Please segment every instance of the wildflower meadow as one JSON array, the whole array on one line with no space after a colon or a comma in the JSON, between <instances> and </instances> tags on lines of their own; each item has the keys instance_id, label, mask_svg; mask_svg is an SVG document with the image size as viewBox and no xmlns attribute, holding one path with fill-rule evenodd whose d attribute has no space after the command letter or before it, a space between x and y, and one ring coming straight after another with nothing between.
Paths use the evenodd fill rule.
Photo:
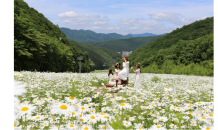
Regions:
<instances>
[{"instance_id":1,"label":"wildflower meadow","mask_svg":"<svg viewBox=\"0 0 218 130\"><path fill-rule=\"evenodd\" d=\"M14 88L15 93L14 120L14 129L20 129L35 130L39 129L52 130L102 130L106 129L111 130L115 129L154 130L179 129L193 129L212 130L214 123L214 106L213 77L201 76L193 76L162 74L155 74L141 73L141 85L136 88L132 87L134 86L135 74L129 74L129 83L127 87L120 85L117 87L109 88L105 88L105 86L109 81L107 73L61 73L43 72L15 71L14 76L15 81Z\"/></svg>"}]
</instances>

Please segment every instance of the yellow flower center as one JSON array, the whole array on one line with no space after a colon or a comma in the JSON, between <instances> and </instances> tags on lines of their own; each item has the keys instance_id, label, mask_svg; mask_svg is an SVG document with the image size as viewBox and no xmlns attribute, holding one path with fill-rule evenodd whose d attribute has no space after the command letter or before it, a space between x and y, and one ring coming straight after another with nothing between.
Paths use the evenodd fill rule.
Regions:
<instances>
[{"instance_id":1,"label":"yellow flower center","mask_svg":"<svg viewBox=\"0 0 218 130\"><path fill-rule=\"evenodd\" d=\"M70 127L74 127L74 125L72 124L70 124Z\"/></svg>"},{"instance_id":2,"label":"yellow flower center","mask_svg":"<svg viewBox=\"0 0 218 130\"><path fill-rule=\"evenodd\" d=\"M202 117L202 119L207 119L204 117Z\"/></svg>"},{"instance_id":3,"label":"yellow flower center","mask_svg":"<svg viewBox=\"0 0 218 130\"><path fill-rule=\"evenodd\" d=\"M210 130L210 127L206 127L206 130Z\"/></svg>"},{"instance_id":4,"label":"yellow flower center","mask_svg":"<svg viewBox=\"0 0 218 130\"><path fill-rule=\"evenodd\" d=\"M44 125L41 125L42 128Z\"/></svg>"},{"instance_id":5,"label":"yellow flower center","mask_svg":"<svg viewBox=\"0 0 218 130\"><path fill-rule=\"evenodd\" d=\"M189 91L194 91L192 89Z\"/></svg>"},{"instance_id":6,"label":"yellow flower center","mask_svg":"<svg viewBox=\"0 0 218 130\"><path fill-rule=\"evenodd\" d=\"M128 125L128 123L125 124Z\"/></svg>"},{"instance_id":7,"label":"yellow flower center","mask_svg":"<svg viewBox=\"0 0 218 130\"><path fill-rule=\"evenodd\" d=\"M75 112L73 112L72 115L75 115Z\"/></svg>"},{"instance_id":8,"label":"yellow flower center","mask_svg":"<svg viewBox=\"0 0 218 130\"><path fill-rule=\"evenodd\" d=\"M167 89L170 89L170 87L167 87Z\"/></svg>"},{"instance_id":9,"label":"yellow flower center","mask_svg":"<svg viewBox=\"0 0 218 130\"><path fill-rule=\"evenodd\" d=\"M84 108L86 107L81 107L82 110L86 109Z\"/></svg>"},{"instance_id":10,"label":"yellow flower center","mask_svg":"<svg viewBox=\"0 0 218 130\"><path fill-rule=\"evenodd\" d=\"M106 115L104 113L100 113L102 115Z\"/></svg>"},{"instance_id":11,"label":"yellow flower center","mask_svg":"<svg viewBox=\"0 0 218 130\"><path fill-rule=\"evenodd\" d=\"M200 102L197 104L202 104Z\"/></svg>"},{"instance_id":12,"label":"yellow flower center","mask_svg":"<svg viewBox=\"0 0 218 130\"><path fill-rule=\"evenodd\" d=\"M21 76L19 74L16 76Z\"/></svg>"},{"instance_id":13,"label":"yellow flower center","mask_svg":"<svg viewBox=\"0 0 218 130\"><path fill-rule=\"evenodd\" d=\"M66 105L62 105L61 104L60 109L67 109L67 106Z\"/></svg>"},{"instance_id":14,"label":"yellow flower center","mask_svg":"<svg viewBox=\"0 0 218 130\"><path fill-rule=\"evenodd\" d=\"M39 115L38 117L37 115L36 119L40 119Z\"/></svg>"},{"instance_id":15,"label":"yellow flower center","mask_svg":"<svg viewBox=\"0 0 218 130\"><path fill-rule=\"evenodd\" d=\"M30 109L28 107L24 107L20 109L22 110L20 111L26 111Z\"/></svg>"},{"instance_id":16,"label":"yellow flower center","mask_svg":"<svg viewBox=\"0 0 218 130\"><path fill-rule=\"evenodd\" d=\"M85 121L82 119L80 119L80 121Z\"/></svg>"},{"instance_id":17,"label":"yellow flower center","mask_svg":"<svg viewBox=\"0 0 218 130\"><path fill-rule=\"evenodd\" d=\"M119 104L122 106L125 106L125 104L123 103Z\"/></svg>"},{"instance_id":18,"label":"yellow flower center","mask_svg":"<svg viewBox=\"0 0 218 130\"><path fill-rule=\"evenodd\" d=\"M95 115L94 117L92 114L91 119L95 119Z\"/></svg>"},{"instance_id":19,"label":"yellow flower center","mask_svg":"<svg viewBox=\"0 0 218 130\"><path fill-rule=\"evenodd\" d=\"M157 128L161 128L161 126L157 126Z\"/></svg>"},{"instance_id":20,"label":"yellow flower center","mask_svg":"<svg viewBox=\"0 0 218 130\"><path fill-rule=\"evenodd\" d=\"M102 129L106 129L105 125L104 127L103 125Z\"/></svg>"},{"instance_id":21,"label":"yellow flower center","mask_svg":"<svg viewBox=\"0 0 218 130\"><path fill-rule=\"evenodd\" d=\"M190 112L189 110L189 114L192 114L191 110Z\"/></svg>"},{"instance_id":22,"label":"yellow flower center","mask_svg":"<svg viewBox=\"0 0 218 130\"><path fill-rule=\"evenodd\" d=\"M84 130L88 130L90 128L86 127L85 126Z\"/></svg>"},{"instance_id":23,"label":"yellow flower center","mask_svg":"<svg viewBox=\"0 0 218 130\"><path fill-rule=\"evenodd\" d=\"M16 127L16 124L14 124L14 127Z\"/></svg>"},{"instance_id":24,"label":"yellow flower center","mask_svg":"<svg viewBox=\"0 0 218 130\"><path fill-rule=\"evenodd\" d=\"M44 124L47 125L47 123Z\"/></svg>"},{"instance_id":25,"label":"yellow flower center","mask_svg":"<svg viewBox=\"0 0 218 130\"><path fill-rule=\"evenodd\" d=\"M161 119L161 121L164 121L164 119Z\"/></svg>"},{"instance_id":26,"label":"yellow flower center","mask_svg":"<svg viewBox=\"0 0 218 130\"><path fill-rule=\"evenodd\" d=\"M70 96L69 99L73 100L75 98L72 96Z\"/></svg>"},{"instance_id":27,"label":"yellow flower center","mask_svg":"<svg viewBox=\"0 0 218 130\"><path fill-rule=\"evenodd\" d=\"M209 116L213 116L213 114L209 114Z\"/></svg>"},{"instance_id":28,"label":"yellow flower center","mask_svg":"<svg viewBox=\"0 0 218 130\"><path fill-rule=\"evenodd\" d=\"M107 116L104 116L104 118L107 118Z\"/></svg>"}]
</instances>

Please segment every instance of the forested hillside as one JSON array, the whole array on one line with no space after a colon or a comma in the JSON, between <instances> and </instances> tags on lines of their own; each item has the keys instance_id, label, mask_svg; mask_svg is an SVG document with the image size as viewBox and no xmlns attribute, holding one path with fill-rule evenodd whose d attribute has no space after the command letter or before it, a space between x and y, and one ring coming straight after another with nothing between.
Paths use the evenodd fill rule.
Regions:
<instances>
[{"instance_id":1,"label":"forested hillside","mask_svg":"<svg viewBox=\"0 0 218 130\"><path fill-rule=\"evenodd\" d=\"M89 58L90 56L91 61L93 61L95 65L95 69L101 70L103 69L112 67L112 63L113 65L114 66L116 62L120 61L122 58L121 54L120 54L115 51L110 50L102 47L96 47L91 45L87 45L82 43L77 42L73 40L71 40L74 44L75 45L81 50L84 52L88 52ZM104 63L107 66L103 66Z\"/></svg>"},{"instance_id":2,"label":"forested hillside","mask_svg":"<svg viewBox=\"0 0 218 130\"><path fill-rule=\"evenodd\" d=\"M213 48L213 17L203 20L197 21L191 24L184 26L179 29L177 29L153 42L146 45L134 51L129 57L132 57L133 63L142 62L143 72L156 73L162 73L185 74L202 75L206 75L213 76L213 61L214 57Z\"/></svg>"},{"instance_id":3,"label":"forested hillside","mask_svg":"<svg viewBox=\"0 0 218 130\"><path fill-rule=\"evenodd\" d=\"M108 49L113 50L118 52L125 51L132 51L137 49L138 48L143 47L143 46L156 40L161 37L162 37L162 35L158 36L142 37L132 38L126 39L112 40L101 42L99 42L92 44L93 46L104 47Z\"/></svg>"},{"instance_id":4,"label":"forested hillside","mask_svg":"<svg viewBox=\"0 0 218 130\"><path fill-rule=\"evenodd\" d=\"M92 43L104 41L118 39L127 39L133 37L128 35L126 36L125 36L115 33L104 34L102 33L96 33L90 30L73 30L66 28L61 28L61 31L70 39L80 42L87 44L92 44Z\"/></svg>"},{"instance_id":5,"label":"forested hillside","mask_svg":"<svg viewBox=\"0 0 218 130\"><path fill-rule=\"evenodd\" d=\"M84 53L75 46L61 31L57 25L55 25L51 22L35 9L29 7L27 3L22 0L14 0L14 70L17 71L24 70L51 71L58 72L67 71L71 71L75 70L78 72L79 67L78 66L77 60L76 60L78 56L83 56L84 58L82 65L82 72L86 72L90 71L90 61L87 53ZM58 38L61 37L61 40Z\"/></svg>"}]
</instances>

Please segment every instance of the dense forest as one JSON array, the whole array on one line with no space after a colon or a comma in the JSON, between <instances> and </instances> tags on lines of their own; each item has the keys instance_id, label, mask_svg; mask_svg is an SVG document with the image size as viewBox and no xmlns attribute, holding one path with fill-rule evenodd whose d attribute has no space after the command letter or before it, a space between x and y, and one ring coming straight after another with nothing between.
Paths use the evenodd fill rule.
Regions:
<instances>
[{"instance_id":1,"label":"dense forest","mask_svg":"<svg viewBox=\"0 0 218 130\"><path fill-rule=\"evenodd\" d=\"M155 41L144 46L134 51L129 57L130 59L132 56L133 65L140 61L142 64L142 72L149 73L157 73L178 74L201 75L213 76L213 70L214 52L213 43L214 45L213 36L214 38L213 31L213 17L207 18L203 20L197 21L191 24L186 25L179 29L178 28L170 33L160 38Z\"/></svg>"},{"instance_id":2,"label":"dense forest","mask_svg":"<svg viewBox=\"0 0 218 130\"><path fill-rule=\"evenodd\" d=\"M163 36L164 35L160 35L156 36L142 37L141 37L125 39L113 40L106 41L100 42L99 42L92 44L93 46L104 47L108 49L113 50L118 52L127 51L132 51L137 49L138 48L142 47L147 44L152 42Z\"/></svg>"},{"instance_id":3,"label":"dense forest","mask_svg":"<svg viewBox=\"0 0 218 130\"><path fill-rule=\"evenodd\" d=\"M91 62L89 58L88 53L84 53L75 46L66 36L57 25L55 25L46 18L40 13L36 10L28 6L28 4L22 0L14 0L14 70L16 71L25 70L30 71L34 70L41 71L51 71L55 72L72 71L78 71L79 67L78 64L77 57L81 56L85 58L82 62L82 72L90 72L90 64Z\"/></svg>"},{"instance_id":4,"label":"dense forest","mask_svg":"<svg viewBox=\"0 0 218 130\"><path fill-rule=\"evenodd\" d=\"M109 40L122 39L127 39L133 37L129 35L124 36L120 34L114 33L105 34L101 33L96 33L90 30L72 30L67 28L63 28L62 26L61 30L68 38L76 41L81 42L85 44L91 44L97 42L105 41Z\"/></svg>"},{"instance_id":5,"label":"dense forest","mask_svg":"<svg viewBox=\"0 0 218 130\"><path fill-rule=\"evenodd\" d=\"M121 54L120 54L115 51L110 50L102 47L98 47L94 46L81 43L77 42L73 40L71 40L74 44L77 47L84 52L87 52L90 58L94 63L95 64L94 69L103 70L103 69L112 67L112 64L114 67L115 63L116 63L122 59L122 58ZM102 65L106 64L105 65L105 66Z\"/></svg>"}]
</instances>

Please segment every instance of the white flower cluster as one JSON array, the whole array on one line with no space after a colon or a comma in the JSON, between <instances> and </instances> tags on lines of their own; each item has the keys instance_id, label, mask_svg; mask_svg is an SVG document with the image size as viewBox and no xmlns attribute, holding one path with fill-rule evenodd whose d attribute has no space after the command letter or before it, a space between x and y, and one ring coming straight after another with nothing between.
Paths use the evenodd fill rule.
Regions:
<instances>
[{"instance_id":1,"label":"white flower cluster","mask_svg":"<svg viewBox=\"0 0 218 130\"><path fill-rule=\"evenodd\" d=\"M134 88L134 74L130 74L128 87L124 87L120 85L116 88L105 89L104 86L109 81L107 73L91 73L87 74L67 73L46 73L22 71L23 72L15 72L14 78L16 79L14 88L16 100L14 123L14 127L18 129L52 129L63 130L82 129L86 130L97 129L147 129L151 130L182 129L213 129L214 116L213 85L213 77L187 76L181 75L149 74L141 73L141 88ZM152 81L153 76L158 76L161 80L157 82Z\"/></svg>"}]
</instances>

